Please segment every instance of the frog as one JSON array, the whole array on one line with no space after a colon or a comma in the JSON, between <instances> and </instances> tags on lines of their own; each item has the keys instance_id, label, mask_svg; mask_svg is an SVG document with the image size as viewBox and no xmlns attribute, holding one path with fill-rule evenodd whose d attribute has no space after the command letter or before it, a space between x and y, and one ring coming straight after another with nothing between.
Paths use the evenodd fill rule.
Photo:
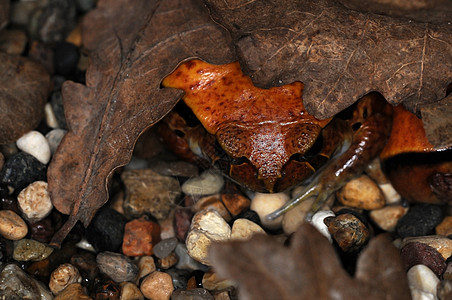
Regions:
<instances>
[{"instance_id":1,"label":"frog","mask_svg":"<svg viewBox=\"0 0 452 300\"><path fill-rule=\"evenodd\" d=\"M321 120L316 118L305 109L302 98L304 85L299 81L284 85L267 88L261 88L254 85L250 77L244 74L238 61L222 65L213 65L201 60L193 59L180 64L174 71L163 79L162 86L184 90L180 112L174 111L167 115L158 129L162 136L166 136L167 144L172 144L177 154L204 166L215 165L231 180L246 189L258 192L273 193L287 191L296 186L303 185L305 190L298 196L293 198L282 207L267 216L269 220L275 219L310 197L316 197L308 214L308 219L323 206L327 199L348 181L362 173L367 164L377 157L384 147L391 131L392 119L392 107L379 93L370 93L362 97L344 114ZM183 116L184 109L194 115L194 122Z\"/></svg>"}]
</instances>

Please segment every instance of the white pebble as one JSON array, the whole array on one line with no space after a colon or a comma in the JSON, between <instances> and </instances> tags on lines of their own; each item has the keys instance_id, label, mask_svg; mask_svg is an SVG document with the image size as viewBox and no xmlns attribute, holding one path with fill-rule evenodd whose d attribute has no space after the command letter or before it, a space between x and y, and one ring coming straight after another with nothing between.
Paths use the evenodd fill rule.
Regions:
<instances>
[{"instance_id":1,"label":"white pebble","mask_svg":"<svg viewBox=\"0 0 452 300\"><path fill-rule=\"evenodd\" d=\"M256 193L254 197L251 200L251 204L250 209L255 211L258 215L260 219L261 223L263 227L272 230L281 228L283 217L283 215L273 220L269 220L265 217L269 214L280 208L289 200L289 196L284 193L275 193L271 194L267 193Z\"/></svg>"},{"instance_id":2,"label":"white pebble","mask_svg":"<svg viewBox=\"0 0 452 300\"><path fill-rule=\"evenodd\" d=\"M58 128L59 126L58 122L52 107L50 103L46 103L44 110L45 115L45 119L47 126L49 126L51 128Z\"/></svg>"},{"instance_id":3,"label":"white pebble","mask_svg":"<svg viewBox=\"0 0 452 300\"><path fill-rule=\"evenodd\" d=\"M399 193L395 190L391 183L386 183L382 184L379 184L379 186L386 200L386 204L393 204L400 203L401 201L401 197Z\"/></svg>"},{"instance_id":4,"label":"white pebble","mask_svg":"<svg viewBox=\"0 0 452 300\"><path fill-rule=\"evenodd\" d=\"M231 235L231 240L246 240L250 239L253 235L258 234L266 234L264 230L257 224L247 219L243 218L240 218L235 220L232 226Z\"/></svg>"},{"instance_id":5,"label":"white pebble","mask_svg":"<svg viewBox=\"0 0 452 300\"><path fill-rule=\"evenodd\" d=\"M45 136L49 145L51 152L52 156L54 154L56 150L62 139L66 133L66 130L60 129L56 128L58 129L54 129L47 133L46 136Z\"/></svg>"},{"instance_id":6,"label":"white pebble","mask_svg":"<svg viewBox=\"0 0 452 300\"><path fill-rule=\"evenodd\" d=\"M312 216L311 223L316 229L326 237L327 237L330 242L332 242L332 238L327 226L325 225L324 220L326 217L335 216L334 212L330 210L321 210L316 213Z\"/></svg>"},{"instance_id":7,"label":"white pebble","mask_svg":"<svg viewBox=\"0 0 452 300\"><path fill-rule=\"evenodd\" d=\"M51 213L53 206L50 197L47 190L48 186L47 182L41 181L37 181L32 183L21 191L17 197L19 208L22 212L27 220L34 222L41 220Z\"/></svg>"},{"instance_id":8,"label":"white pebble","mask_svg":"<svg viewBox=\"0 0 452 300\"><path fill-rule=\"evenodd\" d=\"M414 288L410 288L412 300L438 300L438 298L434 295L430 293L427 293L420 290Z\"/></svg>"},{"instance_id":9,"label":"white pebble","mask_svg":"<svg viewBox=\"0 0 452 300\"><path fill-rule=\"evenodd\" d=\"M219 193L223 187L224 181L223 177L217 172L211 170L207 170L200 175L196 177L191 178L184 182L181 188L183 192L187 195L207 195Z\"/></svg>"},{"instance_id":10,"label":"white pebble","mask_svg":"<svg viewBox=\"0 0 452 300\"><path fill-rule=\"evenodd\" d=\"M33 156L41 162L41 163L46 164L50 161L51 154L50 147L46 139L40 132L36 131L30 131L19 138L16 142L17 147L21 150Z\"/></svg>"},{"instance_id":11,"label":"white pebble","mask_svg":"<svg viewBox=\"0 0 452 300\"><path fill-rule=\"evenodd\" d=\"M77 268L69 263L65 263L57 267L51 274L49 283L49 287L53 294L55 295L64 289L69 285L73 283L81 283L82 279Z\"/></svg>"},{"instance_id":12,"label":"white pebble","mask_svg":"<svg viewBox=\"0 0 452 300\"><path fill-rule=\"evenodd\" d=\"M437 286L440 281L436 275L435 275L431 269L424 265L419 264L410 268L407 273L408 282L411 289L415 289L419 290L423 292L432 294L436 297L437 290Z\"/></svg>"}]
</instances>

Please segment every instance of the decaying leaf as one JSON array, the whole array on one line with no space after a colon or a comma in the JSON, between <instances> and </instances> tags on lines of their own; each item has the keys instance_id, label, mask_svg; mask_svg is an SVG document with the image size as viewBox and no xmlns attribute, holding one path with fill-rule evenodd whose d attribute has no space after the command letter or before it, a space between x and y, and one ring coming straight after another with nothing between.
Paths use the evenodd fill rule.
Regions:
<instances>
[{"instance_id":1,"label":"decaying leaf","mask_svg":"<svg viewBox=\"0 0 452 300\"><path fill-rule=\"evenodd\" d=\"M50 76L44 68L39 64L29 59L0 52L0 144L11 143L27 132L36 128L43 116L44 112L44 108L50 89L51 82Z\"/></svg>"},{"instance_id":2,"label":"decaying leaf","mask_svg":"<svg viewBox=\"0 0 452 300\"><path fill-rule=\"evenodd\" d=\"M404 269L397 250L385 236L378 236L371 240L368 246L361 254L357 263L357 269L353 279L341 266L334 250L327 240L311 224L303 224L293 236L290 248L285 247L274 242L270 236L256 235L251 240L244 242L235 241L215 244L210 248L209 254L215 270L222 277L231 279L237 283L240 299L325 299L347 299L352 300L373 299L377 300L402 299L411 299L410 293Z\"/></svg>"},{"instance_id":3,"label":"decaying leaf","mask_svg":"<svg viewBox=\"0 0 452 300\"><path fill-rule=\"evenodd\" d=\"M152 1L148 0L106 0L97 2L99 7L86 16L83 26L84 31L83 38L84 46L88 52L91 62L86 75L86 86L67 81L63 86L63 98L69 129L53 158L48 171L49 189L54 206L61 212L70 216L67 222L54 237L51 243L57 247L79 219L87 227L95 212L108 200L108 191L107 184L115 169L127 163L130 159L134 145L138 137L144 130L158 121L172 109L183 93L179 90L160 87L161 79L175 69L178 63L186 59L200 57L213 63L224 63L234 60L228 45L228 37L222 29L212 22L205 7L197 1L185 0Z\"/></svg>"},{"instance_id":4,"label":"decaying leaf","mask_svg":"<svg viewBox=\"0 0 452 300\"><path fill-rule=\"evenodd\" d=\"M403 102L411 112L418 112L419 105L438 101L446 96L446 88L452 77L452 26L448 23L441 24L419 23L408 20L350 10L335 0L310 1L306 0L284 1L257 1L237 0L233 1L215 0L206 0L214 19L224 26L231 32L242 67L258 86L268 87L299 81L305 83L304 98L304 105L310 113L321 119L332 116L350 105L369 91L378 91L393 105Z\"/></svg>"}]
</instances>

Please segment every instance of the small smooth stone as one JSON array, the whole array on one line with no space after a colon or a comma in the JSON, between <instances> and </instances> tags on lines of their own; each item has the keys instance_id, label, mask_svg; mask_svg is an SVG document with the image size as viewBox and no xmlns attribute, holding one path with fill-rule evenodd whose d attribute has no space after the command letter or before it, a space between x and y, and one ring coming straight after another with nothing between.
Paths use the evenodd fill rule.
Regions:
<instances>
[{"instance_id":1,"label":"small smooth stone","mask_svg":"<svg viewBox=\"0 0 452 300\"><path fill-rule=\"evenodd\" d=\"M144 300L144 297L139 288L136 284L129 282L125 282L121 283L121 294L120 299L123 300Z\"/></svg>"},{"instance_id":2,"label":"small smooth stone","mask_svg":"<svg viewBox=\"0 0 452 300\"><path fill-rule=\"evenodd\" d=\"M192 220L190 230L187 236L186 242L188 253L194 259L204 264L209 265L210 263L208 256L208 250L212 242L230 240L231 230L229 225L220 215L217 211L209 209L211 210L204 210L196 213Z\"/></svg>"},{"instance_id":3,"label":"small smooth stone","mask_svg":"<svg viewBox=\"0 0 452 300\"><path fill-rule=\"evenodd\" d=\"M124 166L124 169L127 170L131 170L144 169L148 168L148 161L144 159L138 158L134 156L132 156L132 158L127 165Z\"/></svg>"},{"instance_id":4,"label":"small smooth stone","mask_svg":"<svg viewBox=\"0 0 452 300\"><path fill-rule=\"evenodd\" d=\"M421 243L417 242L410 242L403 246L400 251L400 256L404 264L406 269L408 269L416 265L421 264L429 267L439 278L447 266L445 261L441 254L435 249L426 244Z\"/></svg>"},{"instance_id":5,"label":"small smooth stone","mask_svg":"<svg viewBox=\"0 0 452 300\"><path fill-rule=\"evenodd\" d=\"M274 220L267 220L266 216L271 213L283 206L289 199L288 195L284 193L276 193L272 194L262 193L256 193L254 197L251 200L251 204L250 209L256 212L259 216L261 223L263 227L271 230L275 230L281 228L283 217L282 215Z\"/></svg>"},{"instance_id":6,"label":"small smooth stone","mask_svg":"<svg viewBox=\"0 0 452 300\"><path fill-rule=\"evenodd\" d=\"M433 205L427 204L419 204L410 208L410 209L399 221L397 225L396 230L397 234L401 237L416 236L423 236L428 235L433 233L435 228L443 219L443 215L441 207Z\"/></svg>"},{"instance_id":7,"label":"small smooth stone","mask_svg":"<svg viewBox=\"0 0 452 300\"><path fill-rule=\"evenodd\" d=\"M450 280L443 280L438 284L437 289L437 296L439 300L448 300L452 299L452 281Z\"/></svg>"},{"instance_id":8,"label":"small smooth stone","mask_svg":"<svg viewBox=\"0 0 452 300\"><path fill-rule=\"evenodd\" d=\"M401 197L399 193L395 190L391 183L382 183L384 184L379 184L379 187L383 194L385 198L386 202L387 205L392 204L397 204L401 202Z\"/></svg>"},{"instance_id":9,"label":"small smooth stone","mask_svg":"<svg viewBox=\"0 0 452 300\"><path fill-rule=\"evenodd\" d=\"M33 156L37 159L43 164L47 164L50 161L51 153L49 145L46 139L40 132L36 131L30 131L19 138L16 142L17 147L24 152L29 154Z\"/></svg>"},{"instance_id":10,"label":"small smooth stone","mask_svg":"<svg viewBox=\"0 0 452 300\"><path fill-rule=\"evenodd\" d=\"M224 184L224 180L222 176L217 172L210 170L206 170L197 177L193 177L184 182L181 188L183 192L187 195L207 195L216 194L220 192Z\"/></svg>"},{"instance_id":11,"label":"small smooth stone","mask_svg":"<svg viewBox=\"0 0 452 300\"><path fill-rule=\"evenodd\" d=\"M7 264L3 269L0 274L0 294L2 299L9 299L13 300L18 299L30 299L49 300L53 299L52 293L40 281L36 280L24 272L21 268L14 264Z\"/></svg>"},{"instance_id":12,"label":"small smooth stone","mask_svg":"<svg viewBox=\"0 0 452 300\"><path fill-rule=\"evenodd\" d=\"M451 259L449 260L448 261L446 267L442 275L443 277L443 279L447 280L452 281L452 259Z\"/></svg>"},{"instance_id":13,"label":"small smooth stone","mask_svg":"<svg viewBox=\"0 0 452 300\"><path fill-rule=\"evenodd\" d=\"M351 180L346 183L336 194L338 201L343 205L360 209L370 210L377 209L384 207L385 203L385 198L383 194L376 183L366 175L362 175L359 177Z\"/></svg>"},{"instance_id":14,"label":"small smooth stone","mask_svg":"<svg viewBox=\"0 0 452 300\"><path fill-rule=\"evenodd\" d=\"M449 236L452 235L452 216L446 216L442 221L441 223L436 226L435 230L437 235Z\"/></svg>"},{"instance_id":15,"label":"small smooth stone","mask_svg":"<svg viewBox=\"0 0 452 300\"><path fill-rule=\"evenodd\" d=\"M137 277L139 270L138 265L134 264L132 260L125 256L117 253L106 251L107 252L102 252L97 255L96 260L98 267L100 271L108 276L113 280L118 283L126 281L133 281Z\"/></svg>"},{"instance_id":16,"label":"small smooth stone","mask_svg":"<svg viewBox=\"0 0 452 300\"><path fill-rule=\"evenodd\" d=\"M155 245L153 249L154 255L161 259L166 257L172 253L175 249L178 243L178 240L174 237L166 239L163 239Z\"/></svg>"},{"instance_id":17,"label":"small smooth stone","mask_svg":"<svg viewBox=\"0 0 452 300\"><path fill-rule=\"evenodd\" d=\"M173 284L175 290L181 289L184 290L189 288L189 283L188 283L191 272L187 270L182 270L174 268L172 268L164 271L171 276Z\"/></svg>"},{"instance_id":18,"label":"small smooth stone","mask_svg":"<svg viewBox=\"0 0 452 300\"><path fill-rule=\"evenodd\" d=\"M444 260L448 259L452 254L452 240L446 237L440 236L431 235L431 236L409 237L403 239L401 247L403 248L405 245L411 242L417 242L421 243L426 244L435 249L443 256Z\"/></svg>"},{"instance_id":19,"label":"small smooth stone","mask_svg":"<svg viewBox=\"0 0 452 300\"><path fill-rule=\"evenodd\" d=\"M54 154L58 146L63 138L67 132L66 130L62 129L56 128L47 133L45 136L49 144L52 156Z\"/></svg>"},{"instance_id":20,"label":"small smooth stone","mask_svg":"<svg viewBox=\"0 0 452 300\"><path fill-rule=\"evenodd\" d=\"M97 213L86 230L86 240L98 251L115 251L119 249L123 241L124 228L126 223L126 218L121 214L110 208L103 208L97 212Z\"/></svg>"},{"instance_id":21,"label":"small smooth stone","mask_svg":"<svg viewBox=\"0 0 452 300\"><path fill-rule=\"evenodd\" d=\"M27 38L26 34L23 30L13 29L3 29L0 33L0 51L5 52L9 54L16 55L20 55L24 52L27 42Z\"/></svg>"},{"instance_id":22,"label":"small smooth stone","mask_svg":"<svg viewBox=\"0 0 452 300\"><path fill-rule=\"evenodd\" d=\"M54 300L71 300L75 299L82 300L92 300L92 298L88 296L86 292L84 287L79 283L73 283L69 285L63 290L55 296Z\"/></svg>"},{"instance_id":23,"label":"small smooth stone","mask_svg":"<svg viewBox=\"0 0 452 300\"><path fill-rule=\"evenodd\" d=\"M236 216L250 208L251 202L248 198L242 195L238 194L221 194L221 200L224 204L229 212L230 212L232 216Z\"/></svg>"},{"instance_id":24,"label":"small smooth stone","mask_svg":"<svg viewBox=\"0 0 452 300\"><path fill-rule=\"evenodd\" d=\"M424 292L420 290L414 288L410 288L412 300L437 300L437 299L433 294Z\"/></svg>"},{"instance_id":25,"label":"small smooth stone","mask_svg":"<svg viewBox=\"0 0 452 300\"><path fill-rule=\"evenodd\" d=\"M62 291L68 286L73 283L79 283L83 280L78 270L76 267L70 264L66 263L59 266L52 272L50 276L49 287L53 294L55 295Z\"/></svg>"},{"instance_id":26,"label":"small smooth stone","mask_svg":"<svg viewBox=\"0 0 452 300\"><path fill-rule=\"evenodd\" d=\"M168 161L170 162L159 160L152 160L152 164L150 168L156 172L160 174L165 176L182 177L190 178L199 176L199 172L197 166L191 163L183 161Z\"/></svg>"},{"instance_id":27,"label":"small smooth stone","mask_svg":"<svg viewBox=\"0 0 452 300\"><path fill-rule=\"evenodd\" d=\"M436 275L425 265L420 264L414 266L409 269L407 273L408 283L410 287L417 289L424 292L432 294L436 297L437 290L437 286L440 281Z\"/></svg>"},{"instance_id":28,"label":"small smooth stone","mask_svg":"<svg viewBox=\"0 0 452 300\"><path fill-rule=\"evenodd\" d=\"M201 288L194 288L196 289L184 290L176 290L171 296L171 300L215 300L214 296L205 289Z\"/></svg>"},{"instance_id":29,"label":"small smooth stone","mask_svg":"<svg viewBox=\"0 0 452 300\"><path fill-rule=\"evenodd\" d=\"M140 290L145 297L154 300L166 300L170 299L172 293L174 288L171 275L162 272L156 271L145 277L140 286Z\"/></svg>"},{"instance_id":30,"label":"small smooth stone","mask_svg":"<svg viewBox=\"0 0 452 300\"><path fill-rule=\"evenodd\" d=\"M241 218L235 220L232 226L230 239L233 240L246 240L250 239L253 235L258 234L266 234L265 230L257 224L247 219Z\"/></svg>"},{"instance_id":31,"label":"small smooth stone","mask_svg":"<svg viewBox=\"0 0 452 300\"><path fill-rule=\"evenodd\" d=\"M126 197L124 203L124 211L132 217L139 217L144 214L149 213L158 220L162 220L168 217L168 216L175 205L175 200L180 196L180 186L178 181L174 178L166 176L163 176L149 169L141 169L139 170L127 170L121 173L121 177L126 189Z\"/></svg>"},{"instance_id":32,"label":"small smooth stone","mask_svg":"<svg viewBox=\"0 0 452 300\"><path fill-rule=\"evenodd\" d=\"M55 90L52 94L50 99L50 103L52 106L53 111L57 120L59 125L58 127L62 129L68 129L67 127L67 123L65 118L64 109L61 91L59 90ZM59 77L55 76L53 78L57 77L58 78ZM65 77L60 77L63 78Z\"/></svg>"},{"instance_id":33,"label":"small smooth stone","mask_svg":"<svg viewBox=\"0 0 452 300\"><path fill-rule=\"evenodd\" d=\"M163 220L160 220L159 223L161 227L161 232L160 236L162 240L171 238L176 237L174 220L175 218L175 210L172 210L167 218ZM184 240L184 239L185 238L181 239ZM189 228L189 223L188 226Z\"/></svg>"},{"instance_id":34,"label":"small smooth stone","mask_svg":"<svg viewBox=\"0 0 452 300\"><path fill-rule=\"evenodd\" d=\"M179 241L184 242L185 242L188 232L190 228L192 217L193 219L193 214L191 211L191 209L182 207L177 207L174 212L174 228L176 237Z\"/></svg>"},{"instance_id":35,"label":"small smooth stone","mask_svg":"<svg viewBox=\"0 0 452 300\"><path fill-rule=\"evenodd\" d=\"M202 279L202 286L206 289L210 291L218 291L227 289L231 287L234 287L235 285L232 280L226 279L220 279L215 272L211 271L207 271L204 275Z\"/></svg>"},{"instance_id":36,"label":"small smooth stone","mask_svg":"<svg viewBox=\"0 0 452 300\"><path fill-rule=\"evenodd\" d=\"M4 157L3 153L0 152L0 170L2 169L5 161L5 157Z\"/></svg>"},{"instance_id":37,"label":"small smooth stone","mask_svg":"<svg viewBox=\"0 0 452 300\"><path fill-rule=\"evenodd\" d=\"M24 152L19 152L12 155L6 162L4 166L0 175L0 183L12 187L16 190L21 190L31 183L35 181L44 180L46 179L46 166L38 161L36 158L31 155Z\"/></svg>"},{"instance_id":38,"label":"small smooth stone","mask_svg":"<svg viewBox=\"0 0 452 300\"><path fill-rule=\"evenodd\" d=\"M53 111L51 104L49 102L45 105L44 110L46 125L51 128L58 128L59 125L54 112Z\"/></svg>"},{"instance_id":39,"label":"small smooth stone","mask_svg":"<svg viewBox=\"0 0 452 300\"><path fill-rule=\"evenodd\" d=\"M233 298L231 296L229 291L227 290L223 291L220 291L215 293L214 295L214 299L217 300L232 300ZM232 289L233 291L235 290L233 289Z\"/></svg>"},{"instance_id":40,"label":"small smooth stone","mask_svg":"<svg viewBox=\"0 0 452 300\"><path fill-rule=\"evenodd\" d=\"M379 209L373 210L369 213L370 218L382 229L386 231L390 231L390 232L394 231L400 218L404 216L408 212L408 208L400 205L390 205Z\"/></svg>"},{"instance_id":41,"label":"small smooth stone","mask_svg":"<svg viewBox=\"0 0 452 300\"><path fill-rule=\"evenodd\" d=\"M54 249L46 246L46 245L37 241L29 239L21 239L15 243L13 254L13 258L18 261L40 261L48 257L52 253Z\"/></svg>"},{"instance_id":42,"label":"small smooth stone","mask_svg":"<svg viewBox=\"0 0 452 300\"><path fill-rule=\"evenodd\" d=\"M289 235L296 231L301 224L306 222L306 218L307 214L310 210L315 199L316 198L312 197L307 199L284 214L282 222L282 228L285 234Z\"/></svg>"},{"instance_id":43,"label":"small smooth stone","mask_svg":"<svg viewBox=\"0 0 452 300\"><path fill-rule=\"evenodd\" d=\"M152 256L141 256L138 262L139 273L137 278L138 280L142 278L155 271L156 269L156 267L154 259Z\"/></svg>"},{"instance_id":44,"label":"small smooth stone","mask_svg":"<svg viewBox=\"0 0 452 300\"><path fill-rule=\"evenodd\" d=\"M205 271L209 269L209 267L193 259L188 253L187 247L186 247L185 243L178 243L175 250L176 255L180 258L176 266L177 269L193 271L198 270Z\"/></svg>"},{"instance_id":45,"label":"small smooth stone","mask_svg":"<svg viewBox=\"0 0 452 300\"><path fill-rule=\"evenodd\" d=\"M324 219L328 217L335 217L335 215L333 211L329 210L320 210L312 216L311 221L310 221L313 226L331 242L332 242L332 238L327 226L324 222Z\"/></svg>"},{"instance_id":46,"label":"small smooth stone","mask_svg":"<svg viewBox=\"0 0 452 300\"><path fill-rule=\"evenodd\" d=\"M32 222L40 221L50 214L53 207L47 188L48 188L47 182L41 181L35 181L29 185L19 193L17 199L19 207L26 219Z\"/></svg>"},{"instance_id":47,"label":"small smooth stone","mask_svg":"<svg viewBox=\"0 0 452 300\"><path fill-rule=\"evenodd\" d=\"M89 283L90 285L95 281L99 274L99 270L97 266L95 254L85 251L83 251L72 255L69 262L76 267L79 271L85 283Z\"/></svg>"},{"instance_id":48,"label":"small smooth stone","mask_svg":"<svg viewBox=\"0 0 452 300\"><path fill-rule=\"evenodd\" d=\"M27 225L23 219L18 215L14 212L10 210L0 210L0 235L7 239L12 240L19 240L23 238L27 235L28 231Z\"/></svg>"},{"instance_id":49,"label":"small smooth stone","mask_svg":"<svg viewBox=\"0 0 452 300\"><path fill-rule=\"evenodd\" d=\"M167 257L159 259L158 260L158 264L160 269L165 269L165 270L170 268L177 264L178 260L178 256L174 253L172 253L167 256Z\"/></svg>"},{"instance_id":50,"label":"small smooth stone","mask_svg":"<svg viewBox=\"0 0 452 300\"><path fill-rule=\"evenodd\" d=\"M49 217L44 219L30 224L29 223L30 229L30 238L38 241L42 243L49 243L54 234L54 227Z\"/></svg>"},{"instance_id":51,"label":"small smooth stone","mask_svg":"<svg viewBox=\"0 0 452 300\"><path fill-rule=\"evenodd\" d=\"M96 252L96 249L85 239L87 238L82 238L76 245L78 248L92 252Z\"/></svg>"},{"instance_id":52,"label":"small smooth stone","mask_svg":"<svg viewBox=\"0 0 452 300\"><path fill-rule=\"evenodd\" d=\"M130 256L138 256L149 255L153 254L153 245L160 241L160 227L156 222L149 221L144 218L140 218L127 222L125 226L124 232L124 236L122 246L122 251L125 255Z\"/></svg>"},{"instance_id":53,"label":"small smooth stone","mask_svg":"<svg viewBox=\"0 0 452 300\"><path fill-rule=\"evenodd\" d=\"M359 250L369 239L369 231L365 224L355 216L352 214L347 213L341 214L335 217L329 217L324 220L325 223L328 227L328 229L332 236L339 246L344 252L351 252Z\"/></svg>"},{"instance_id":54,"label":"small smooth stone","mask_svg":"<svg viewBox=\"0 0 452 300\"><path fill-rule=\"evenodd\" d=\"M197 201L196 202L195 204L191 206L192 211L195 213L204 209L209 209L209 208L217 211L222 217L227 222L231 221L232 218L229 212L221 201L220 199L220 195L216 194L217 195L212 195L203 197Z\"/></svg>"}]
</instances>

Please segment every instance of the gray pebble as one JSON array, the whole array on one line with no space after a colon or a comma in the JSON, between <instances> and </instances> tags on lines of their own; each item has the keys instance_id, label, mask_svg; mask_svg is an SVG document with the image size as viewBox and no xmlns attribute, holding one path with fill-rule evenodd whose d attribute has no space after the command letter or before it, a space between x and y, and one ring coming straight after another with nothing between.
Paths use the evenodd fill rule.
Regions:
<instances>
[{"instance_id":1,"label":"gray pebble","mask_svg":"<svg viewBox=\"0 0 452 300\"><path fill-rule=\"evenodd\" d=\"M157 243L153 248L154 255L158 256L157 257L162 259L166 257L172 252L174 251L178 243L177 238L173 237L172 238L164 239Z\"/></svg>"},{"instance_id":2,"label":"gray pebble","mask_svg":"<svg viewBox=\"0 0 452 300\"><path fill-rule=\"evenodd\" d=\"M179 258L179 260L177 264L176 263L176 268L184 270L194 271L195 270L208 271L209 267L205 265L198 262L188 255L188 252L185 244L181 243L178 243L176 247L175 252Z\"/></svg>"},{"instance_id":3,"label":"gray pebble","mask_svg":"<svg viewBox=\"0 0 452 300\"><path fill-rule=\"evenodd\" d=\"M53 129L45 135L46 138L49 144L52 155L54 154L57 148L67 131L62 129Z\"/></svg>"},{"instance_id":4,"label":"gray pebble","mask_svg":"<svg viewBox=\"0 0 452 300\"><path fill-rule=\"evenodd\" d=\"M214 298L211 293L205 289L199 288L194 288L196 289L184 290L177 290L172 294L171 299L172 300L214 300Z\"/></svg>"},{"instance_id":5,"label":"gray pebble","mask_svg":"<svg viewBox=\"0 0 452 300\"><path fill-rule=\"evenodd\" d=\"M121 254L107 251L97 254L96 260L98 267L100 271L108 276L116 282L133 281L136 277L138 275L139 269L137 265L133 263L133 261L127 257Z\"/></svg>"}]
</instances>

